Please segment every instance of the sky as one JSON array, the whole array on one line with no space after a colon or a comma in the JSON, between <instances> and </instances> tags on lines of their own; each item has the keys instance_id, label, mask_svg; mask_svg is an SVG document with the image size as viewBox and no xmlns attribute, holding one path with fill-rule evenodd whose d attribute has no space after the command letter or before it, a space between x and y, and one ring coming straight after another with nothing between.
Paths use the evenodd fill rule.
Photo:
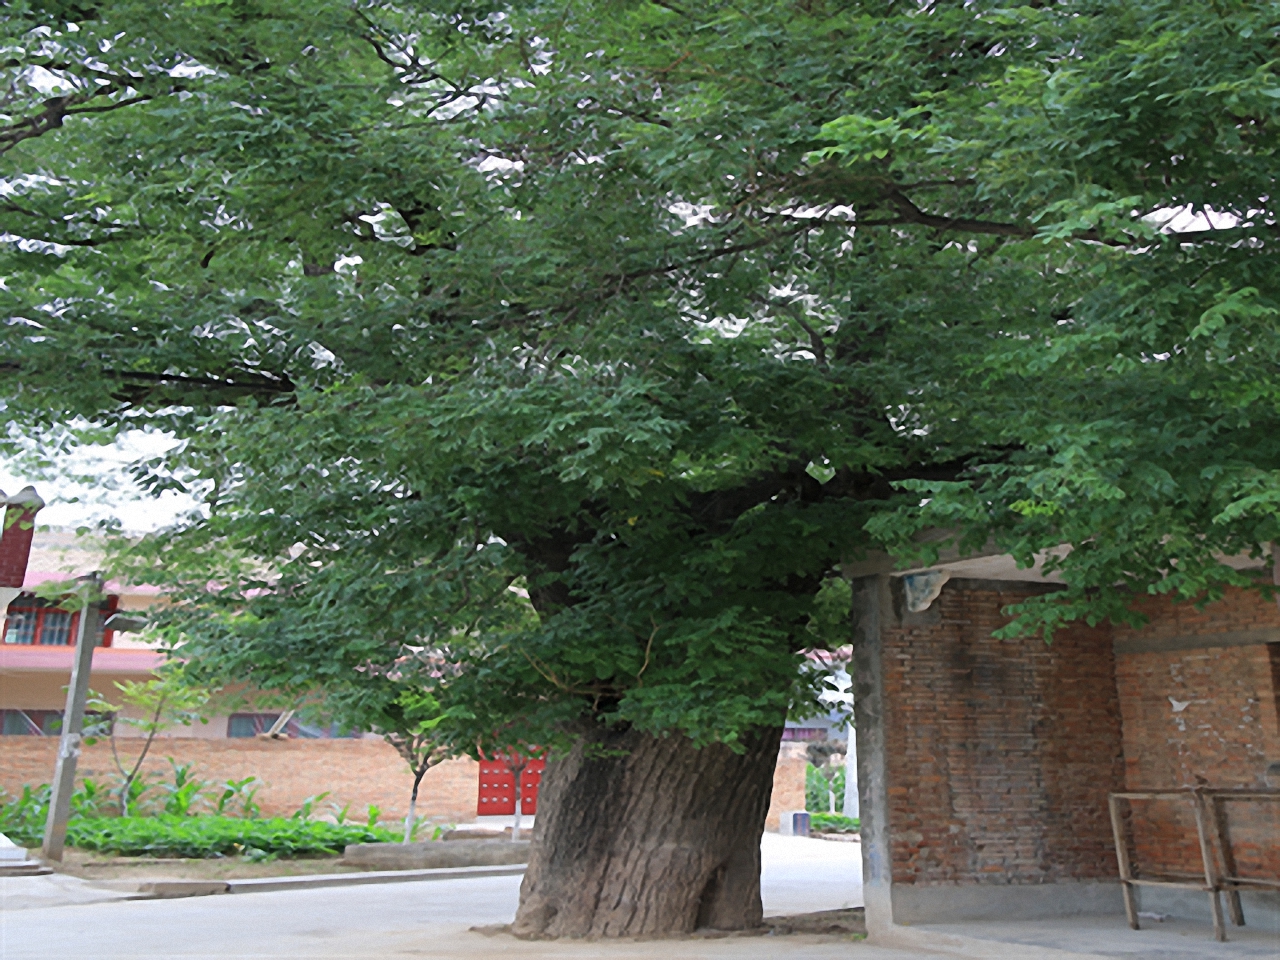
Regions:
<instances>
[{"instance_id":1,"label":"sky","mask_svg":"<svg viewBox=\"0 0 1280 960\"><path fill-rule=\"evenodd\" d=\"M0 489L12 496L27 485L34 486L47 505L38 516L38 525L69 528L95 524L102 520L118 519L125 531L143 533L167 526L196 505L190 497L168 490L158 498L145 495L125 473L124 466L135 458L156 456L175 444L172 437L135 431L125 435L114 445L85 448L66 465L68 473L102 478L102 483L88 484L67 480L52 481L26 474L13 462L0 459Z\"/></svg>"}]
</instances>

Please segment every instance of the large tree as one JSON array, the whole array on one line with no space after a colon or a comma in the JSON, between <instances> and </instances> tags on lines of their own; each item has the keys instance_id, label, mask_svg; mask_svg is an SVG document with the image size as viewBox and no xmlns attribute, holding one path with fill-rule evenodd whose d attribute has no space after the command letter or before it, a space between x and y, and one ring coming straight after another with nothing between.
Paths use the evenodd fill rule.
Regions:
<instances>
[{"instance_id":1,"label":"large tree","mask_svg":"<svg viewBox=\"0 0 1280 960\"><path fill-rule=\"evenodd\" d=\"M1277 532L1277 325L1273 291L1277 4L1066 2L1025 7L841 2L492 4L226 2L9 6L6 220L4 402L20 432L75 440L138 427L173 431L182 446L136 473L153 490L181 484L208 509L136 554L187 590L173 622L189 662L276 689L348 685L425 650L459 667L433 689L453 719L437 728L461 750L537 744L553 751L515 929L525 935L648 935L759 923L758 845L783 716L814 703L802 652L839 641L839 561L938 524L1026 559L1064 542L1067 592L1022 613L1023 630L1077 616L1129 616L1127 587L1199 598L1249 580L1216 557L1260 550Z\"/></svg>"}]
</instances>

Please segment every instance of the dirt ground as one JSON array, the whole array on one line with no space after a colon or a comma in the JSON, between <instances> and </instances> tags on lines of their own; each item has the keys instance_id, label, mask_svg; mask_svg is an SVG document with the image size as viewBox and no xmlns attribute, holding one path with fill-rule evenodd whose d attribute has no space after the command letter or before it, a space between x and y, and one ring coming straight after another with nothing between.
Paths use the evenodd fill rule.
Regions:
<instances>
[{"instance_id":1,"label":"dirt ground","mask_svg":"<svg viewBox=\"0 0 1280 960\"><path fill-rule=\"evenodd\" d=\"M339 856L299 859L279 859L255 863L240 857L200 859L137 857L106 857L100 852L68 849L58 871L87 880L172 878L176 879L215 880L362 872L370 868L344 865Z\"/></svg>"}]
</instances>

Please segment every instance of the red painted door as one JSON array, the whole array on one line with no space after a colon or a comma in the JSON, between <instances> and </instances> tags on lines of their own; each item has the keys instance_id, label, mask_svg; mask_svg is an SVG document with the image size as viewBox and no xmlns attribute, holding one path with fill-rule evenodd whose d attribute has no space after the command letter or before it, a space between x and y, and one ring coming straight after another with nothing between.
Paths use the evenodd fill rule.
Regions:
<instances>
[{"instance_id":1,"label":"red painted door","mask_svg":"<svg viewBox=\"0 0 1280 960\"><path fill-rule=\"evenodd\" d=\"M480 763L477 815L513 815L515 811L515 778L505 758L493 759L485 758ZM531 759L527 763L521 777L522 815L536 815L538 793L542 771L545 767L545 760Z\"/></svg>"},{"instance_id":2,"label":"red painted door","mask_svg":"<svg viewBox=\"0 0 1280 960\"><path fill-rule=\"evenodd\" d=\"M545 768L545 761L540 759L534 759L529 761L522 775L521 785L522 807L522 813L526 815L532 815L536 814L538 795L542 773Z\"/></svg>"},{"instance_id":3,"label":"red painted door","mask_svg":"<svg viewBox=\"0 0 1280 960\"><path fill-rule=\"evenodd\" d=\"M479 784L478 815L514 815L514 777L504 761L483 759L480 763Z\"/></svg>"}]
</instances>

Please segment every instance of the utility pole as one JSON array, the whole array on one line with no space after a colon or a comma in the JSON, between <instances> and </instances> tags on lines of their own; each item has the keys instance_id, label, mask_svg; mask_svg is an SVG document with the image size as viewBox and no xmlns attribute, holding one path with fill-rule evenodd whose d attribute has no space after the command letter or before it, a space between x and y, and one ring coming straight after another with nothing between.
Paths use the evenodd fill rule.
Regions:
<instances>
[{"instance_id":1,"label":"utility pole","mask_svg":"<svg viewBox=\"0 0 1280 960\"><path fill-rule=\"evenodd\" d=\"M98 636L98 606L102 583L101 574L96 572L80 579L80 593L82 601L76 638L75 650L52 789L52 793L42 849L44 859L61 860L63 856L71 796L74 790L77 764L80 753L86 702L92 665L92 659Z\"/></svg>"}]
</instances>

